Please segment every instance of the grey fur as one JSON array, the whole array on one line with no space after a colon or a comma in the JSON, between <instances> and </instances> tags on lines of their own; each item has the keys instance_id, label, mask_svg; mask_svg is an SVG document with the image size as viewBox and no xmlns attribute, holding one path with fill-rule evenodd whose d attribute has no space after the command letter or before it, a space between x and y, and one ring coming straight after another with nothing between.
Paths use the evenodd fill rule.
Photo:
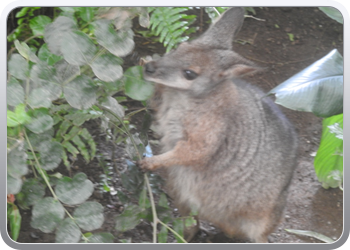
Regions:
<instances>
[{"instance_id":1,"label":"grey fur","mask_svg":"<svg viewBox=\"0 0 350 250\"><path fill-rule=\"evenodd\" d=\"M182 214L186 215L192 210L197 211L200 219L207 220L223 230L227 235L247 237L254 242L267 242L267 236L275 229L281 218L285 206L288 188L296 164L297 138L293 127L275 104L259 89L239 79L241 75L255 71L257 67L231 50L232 39L243 23L243 10L239 8L231 8L206 32L199 38L189 43L182 43L178 49L155 61L149 62L145 67L145 79L156 82L156 92L153 101L153 106L156 111L156 118L163 148L161 154L141 160L140 166L145 169L152 170L162 167L168 171L167 186L169 193ZM195 79L185 79L194 75Z\"/></svg>"}]
</instances>

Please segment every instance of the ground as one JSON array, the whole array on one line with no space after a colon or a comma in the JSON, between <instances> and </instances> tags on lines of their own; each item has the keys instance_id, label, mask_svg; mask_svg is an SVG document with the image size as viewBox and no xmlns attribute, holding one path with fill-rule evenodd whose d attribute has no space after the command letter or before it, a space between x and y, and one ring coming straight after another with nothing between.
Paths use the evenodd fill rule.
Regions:
<instances>
[{"instance_id":1,"label":"ground","mask_svg":"<svg viewBox=\"0 0 350 250\"><path fill-rule=\"evenodd\" d=\"M266 7L262 8L254 8L256 19L247 17L234 45L234 50L265 69L261 72L246 79L252 83L259 86L267 92L328 53L335 48L343 55L343 26L327 16L317 8L283 8ZM298 161L298 166L291 184L288 203L283 220L274 233L270 237L270 241L274 243L300 243L321 242L313 238L289 234L283 229L292 229L309 230L321 233L335 240L341 236L343 229L343 192L338 189L324 189L318 181L313 168L313 158L311 154L317 151L321 134L321 119L310 113L293 111L283 108L284 112L295 126L299 136L300 143ZM123 206L108 193L102 194L96 191L91 199L100 202L105 208L105 222L99 231L110 232L117 235L113 218L122 211ZM30 210L22 211L22 229L18 241L24 243L54 242L54 234L46 234L30 227ZM99 129L98 123L94 121L88 125L98 143L98 151L110 159L113 149L119 169L124 169L126 155L121 147L114 148L105 141ZM151 55L156 52L161 54L165 51L160 46L142 38L136 37L137 45L134 52L125 61L130 63L138 61L140 56ZM152 242L152 229L149 223L143 222L134 229L119 235L119 238L131 238L133 242ZM103 172L96 159L88 164L78 160L74 165L73 174L77 171L83 171L93 183L99 183L99 175ZM217 234L210 242L220 243L239 242L234 239L229 239L221 234ZM207 233L201 232L192 241L198 243L204 243L209 241ZM141 107L141 103L131 102L127 104L132 108ZM208 228L214 232L218 232L214 228ZM292 40L288 34L293 34ZM115 182L118 186L117 177Z\"/></svg>"}]
</instances>

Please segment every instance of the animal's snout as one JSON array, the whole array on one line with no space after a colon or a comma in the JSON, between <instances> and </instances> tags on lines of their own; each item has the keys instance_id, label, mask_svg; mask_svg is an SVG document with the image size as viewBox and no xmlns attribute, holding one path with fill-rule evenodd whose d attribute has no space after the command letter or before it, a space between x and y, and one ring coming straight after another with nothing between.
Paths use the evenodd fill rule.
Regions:
<instances>
[{"instance_id":1,"label":"animal's snout","mask_svg":"<svg viewBox=\"0 0 350 250\"><path fill-rule=\"evenodd\" d=\"M153 61L146 63L144 67L145 71L145 72L147 75L151 75L155 73L156 69L156 63Z\"/></svg>"}]
</instances>

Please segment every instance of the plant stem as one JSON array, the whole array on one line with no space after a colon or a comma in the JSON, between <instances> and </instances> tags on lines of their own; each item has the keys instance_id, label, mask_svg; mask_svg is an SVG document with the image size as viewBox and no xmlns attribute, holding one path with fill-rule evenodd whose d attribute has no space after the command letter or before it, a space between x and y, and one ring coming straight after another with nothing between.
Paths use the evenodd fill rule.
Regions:
<instances>
[{"instance_id":1,"label":"plant stem","mask_svg":"<svg viewBox=\"0 0 350 250\"><path fill-rule=\"evenodd\" d=\"M157 223L161 221L158 219L156 211L155 206L154 200L151 188L149 182L149 180L146 173L144 175L145 180L148 190L150 198L151 205L153 217L153 243L157 243Z\"/></svg>"},{"instance_id":2,"label":"plant stem","mask_svg":"<svg viewBox=\"0 0 350 250\"><path fill-rule=\"evenodd\" d=\"M52 188L49 182L49 181L46 176L42 169L40 164L35 154L34 150L28 137L26 133L25 129L23 130L24 134L24 135L32 153L38 167L40 173L49 189L53 196L55 200L58 200L58 198Z\"/></svg>"},{"instance_id":3,"label":"plant stem","mask_svg":"<svg viewBox=\"0 0 350 250\"><path fill-rule=\"evenodd\" d=\"M165 227L175 235L180 238L183 242L184 243L189 243L174 230L166 224L163 222L159 220L158 219L158 223L159 223Z\"/></svg>"}]
</instances>

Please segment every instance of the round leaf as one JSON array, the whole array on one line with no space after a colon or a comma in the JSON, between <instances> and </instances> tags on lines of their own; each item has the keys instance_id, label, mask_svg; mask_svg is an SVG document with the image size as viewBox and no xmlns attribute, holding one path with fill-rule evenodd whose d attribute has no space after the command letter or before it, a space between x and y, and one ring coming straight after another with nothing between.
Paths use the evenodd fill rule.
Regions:
<instances>
[{"instance_id":1,"label":"round leaf","mask_svg":"<svg viewBox=\"0 0 350 250\"><path fill-rule=\"evenodd\" d=\"M114 241L114 237L111 233L107 233L101 232L103 233L96 233L88 237L88 242L91 243L113 243Z\"/></svg>"},{"instance_id":2,"label":"round leaf","mask_svg":"<svg viewBox=\"0 0 350 250\"><path fill-rule=\"evenodd\" d=\"M57 55L61 55L61 44L62 38L66 33L76 29L76 23L71 19L67 17L63 16L59 16L54 22L47 25L46 24L44 35L44 39L48 46L49 50L53 53Z\"/></svg>"},{"instance_id":3,"label":"round leaf","mask_svg":"<svg viewBox=\"0 0 350 250\"><path fill-rule=\"evenodd\" d=\"M96 51L96 47L91 39L87 35L80 31L73 31L71 32L66 32L62 39L61 50L63 54L64 59L70 64L82 66L82 65L89 64L92 60L94 56Z\"/></svg>"},{"instance_id":4,"label":"round leaf","mask_svg":"<svg viewBox=\"0 0 350 250\"><path fill-rule=\"evenodd\" d=\"M30 77L33 82L36 86L34 87L38 88L40 87L46 90L50 95L49 97L51 101L56 99L60 97L62 93L62 88L56 77L55 78L56 73L56 69L53 67L43 63L41 63L33 66L31 70Z\"/></svg>"},{"instance_id":5,"label":"round leaf","mask_svg":"<svg viewBox=\"0 0 350 250\"><path fill-rule=\"evenodd\" d=\"M143 80L142 67L140 66L133 66L135 67L131 67L125 72L124 76L125 86L125 93L130 97L133 99L141 101L147 100L152 94L154 89L153 83Z\"/></svg>"},{"instance_id":6,"label":"round leaf","mask_svg":"<svg viewBox=\"0 0 350 250\"><path fill-rule=\"evenodd\" d=\"M15 53L16 54L13 54L8 62L8 70L12 76L13 76L18 79L25 80L27 77L29 66L28 62L20 55Z\"/></svg>"},{"instance_id":7,"label":"round leaf","mask_svg":"<svg viewBox=\"0 0 350 250\"><path fill-rule=\"evenodd\" d=\"M15 78L11 77L7 85L7 104L12 106L16 106L19 104L24 102L24 90L22 86Z\"/></svg>"},{"instance_id":8,"label":"round leaf","mask_svg":"<svg viewBox=\"0 0 350 250\"><path fill-rule=\"evenodd\" d=\"M140 223L140 219L142 216L142 209L138 206L132 204L125 208L125 209L122 214L118 215L116 219L116 224L115 228L117 231L124 232L128 230L130 230L134 228Z\"/></svg>"},{"instance_id":9,"label":"round leaf","mask_svg":"<svg viewBox=\"0 0 350 250\"><path fill-rule=\"evenodd\" d=\"M40 159L41 167L45 170L52 170L59 166L61 162L61 160L63 152L63 148L61 144L57 142L53 141L47 141L46 143L42 143L39 148L40 155Z\"/></svg>"},{"instance_id":10,"label":"round leaf","mask_svg":"<svg viewBox=\"0 0 350 250\"><path fill-rule=\"evenodd\" d=\"M120 105L117 100L112 97L107 97L106 99L101 102L101 105L108 108L109 109L116 115L121 118L123 118L125 114L125 112L123 106ZM107 112L106 115L113 121L115 121L117 119L115 118Z\"/></svg>"},{"instance_id":11,"label":"round leaf","mask_svg":"<svg viewBox=\"0 0 350 250\"><path fill-rule=\"evenodd\" d=\"M51 105L51 99L50 101L51 93L45 88L34 88L29 95L28 100L28 105L29 105L33 108L37 108L42 107L49 108Z\"/></svg>"},{"instance_id":12,"label":"round leaf","mask_svg":"<svg viewBox=\"0 0 350 250\"><path fill-rule=\"evenodd\" d=\"M80 228L84 230L89 231L97 229L101 227L103 223L104 219L103 211L103 207L100 203L88 201L80 205L75 211L73 215Z\"/></svg>"},{"instance_id":13,"label":"round leaf","mask_svg":"<svg viewBox=\"0 0 350 250\"><path fill-rule=\"evenodd\" d=\"M34 35L44 35L45 26L51 23L51 19L47 16L43 15L39 15L33 18L29 21L29 25L32 30Z\"/></svg>"},{"instance_id":14,"label":"round leaf","mask_svg":"<svg viewBox=\"0 0 350 250\"><path fill-rule=\"evenodd\" d=\"M38 52L38 56L40 60L44 61L49 65L51 66L62 59L62 57L51 53L48 48L47 44L46 43L42 45Z\"/></svg>"},{"instance_id":15,"label":"round leaf","mask_svg":"<svg viewBox=\"0 0 350 250\"><path fill-rule=\"evenodd\" d=\"M133 35L134 35L131 29L126 30L122 30L116 31L113 26L110 20L105 19L101 19L94 22L95 30L95 34L97 42L104 47L113 54L120 57L123 57L129 54L133 50L134 46Z\"/></svg>"},{"instance_id":16,"label":"round leaf","mask_svg":"<svg viewBox=\"0 0 350 250\"><path fill-rule=\"evenodd\" d=\"M21 190L22 184L22 180L20 178L14 177L8 174L7 175L7 194L16 194L20 192Z\"/></svg>"},{"instance_id":17,"label":"round leaf","mask_svg":"<svg viewBox=\"0 0 350 250\"><path fill-rule=\"evenodd\" d=\"M28 168L26 162L27 159L27 155L23 147L18 147L13 149L12 149L8 155L7 156L7 169L8 174L16 178L19 178L27 174L28 170Z\"/></svg>"},{"instance_id":18,"label":"round leaf","mask_svg":"<svg viewBox=\"0 0 350 250\"><path fill-rule=\"evenodd\" d=\"M55 200L51 197L46 197L37 202L33 207L32 211L32 215L31 226L34 228L39 229L43 232L48 233L53 232L59 223L63 220L65 213L64 209L60 202L56 200Z\"/></svg>"},{"instance_id":19,"label":"round leaf","mask_svg":"<svg viewBox=\"0 0 350 250\"><path fill-rule=\"evenodd\" d=\"M81 232L79 228L71 218L66 218L66 219L62 221L57 229L56 233L56 237L55 242L58 243L78 243L80 239L81 235Z\"/></svg>"},{"instance_id":20,"label":"round leaf","mask_svg":"<svg viewBox=\"0 0 350 250\"><path fill-rule=\"evenodd\" d=\"M32 119L26 126L28 129L37 134L39 134L43 132L52 128L53 124L53 118L49 115L39 112L37 112Z\"/></svg>"},{"instance_id":21,"label":"round leaf","mask_svg":"<svg viewBox=\"0 0 350 250\"><path fill-rule=\"evenodd\" d=\"M76 65L72 65L67 63L65 60L58 61L55 65L57 80L59 83L64 85L66 81L68 81L76 76L80 75L80 67Z\"/></svg>"},{"instance_id":22,"label":"round leaf","mask_svg":"<svg viewBox=\"0 0 350 250\"><path fill-rule=\"evenodd\" d=\"M91 67L96 76L103 81L110 82L117 80L122 77L123 73L123 68L119 65L122 63L121 59L111 54L106 54L102 55L97 58L92 62Z\"/></svg>"},{"instance_id":23,"label":"round leaf","mask_svg":"<svg viewBox=\"0 0 350 250\"><path fill-rule=\"evenodd\" d=\"M65 177L59 180L55 188L55 191L59 199L64 203L70 205L75 205L83 203L86 200L90 197L93 191L93 185L91 181L87 179L87 176L83 173L78 173L72 179L68 177Z\"/></svg>"},{"instance_id":24,"label":"round leaf","mask_svg":"<svg viewBox=\"0 0 350 250\"><path fill-rule=\"evenodd\" d=\"M21 192L23 195L23 197L22 201L27 207L33 205L38 201L44 197L45 193L45 186L40 183L37 179L31 178L24 181Z\"/></svg>"},{"instance_id":25,"label":"round leaf","mask_svg":"<svg viewBox=\"0 0 350 250\"><path fill-rule=\"evenodd\" d=\"M85 75L81 75L76 78L65 86L64 87L64 94L69 104L73 107L79 109L86 109L91 107L96 101L96 94L97 88L93 83L93 82L89 77Z\"/></svg>"},{"instance_id":26,"label":"round leaf","mask_svg":"<svg viewBox=\"0 0 350 250\"><path fill-rule=\"evenodd\" d=\"M38 57L35 54L29 47L25 42L19 42L17 39L14 43L16 48L21 55L26 59L36 63L40 62L39 61Z\"/></svg>"}]
</instances>

